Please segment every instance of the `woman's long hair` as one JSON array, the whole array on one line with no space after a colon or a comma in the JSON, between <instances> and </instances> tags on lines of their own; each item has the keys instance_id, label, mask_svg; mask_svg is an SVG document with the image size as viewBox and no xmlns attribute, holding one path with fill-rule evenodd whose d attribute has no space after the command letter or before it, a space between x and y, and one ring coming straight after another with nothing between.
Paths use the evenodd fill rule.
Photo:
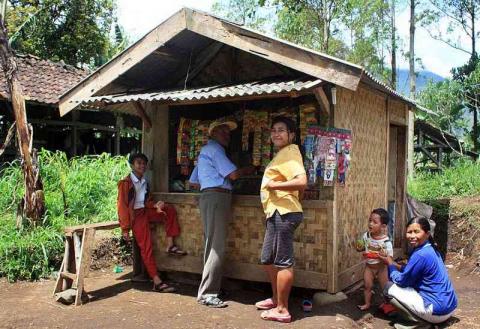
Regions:
<instances>
[{"instance_id":1,"label":"woman's long hair","mask_svg":"<svg viewBox=\"0 0 480 329\"><path fill-rule=\"evenodd\" d=\"M435 251L442 259L444 262L444 258L442 255L439 251L438 246L433 236L433 232L431 232L431 226L429 220L425 217L421 216L417 216L410 219L407 224L407 228L412 224L419 224L422 230L429 234L429 236L428 240L434 249Z\"/></svg>"}]
</instances>

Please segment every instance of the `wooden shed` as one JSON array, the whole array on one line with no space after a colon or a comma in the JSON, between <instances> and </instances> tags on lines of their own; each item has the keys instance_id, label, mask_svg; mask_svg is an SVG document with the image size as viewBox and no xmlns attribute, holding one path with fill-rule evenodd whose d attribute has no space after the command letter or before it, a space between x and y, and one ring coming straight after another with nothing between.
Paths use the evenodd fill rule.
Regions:
<instances>
[{"instance_id":1,"label":"wooden shed","mask_svg":"<svg viewBox=\"0 0 480 329\"><path fill-rule=\"evenodd\" d=\"M407 147L408 111L414 110L415 104L377 80L360 66L274 38L200 11L184 8L159 25L137 42L88 77L60 98L61 116L83 106L138 115L143 119L143 152L151 158L150 173L155 197L173 204L177 209L182 232L179 244L190 253L184 258L169 257L163 252L164 234L162 228L157 229L155 247L159 269L202 273L203 234L198 205L198 194L190 190L186 182L195 162L195 154L206 139L204 128L210 120L231 115L238 121L240 127L233 133L229 153L238 166L257 161L262 166L272 155L268 149L268 121L272 116L285 113L297 119L302 144L318 131L327 137L338 136L336 147L348 151L333 152L336 159L348 154L348 173L339 178L347 168L336 167L324 157L322 165L310 170L312 181L303 204L305 219L295 236L296 273L294 285L337 292L362 279L363 260L350 244L366 229L370 210L379 207L389 208L394 218L391 231L396 249L401 248L405 221L406 158ZM268 281L258 263L264 232L264 217L258 194L258 177L249 177L234 188L233 217L229 230L226 275L233 278L258 281ZM336 177L330 180L329 169Z\"/></svg>"},{"instance_id":2,"label":"wooden shed","mask_svg":"<svg viewBox=\"0 0 480 329\"><path fill-rule=\"evenodd\" d=\"M90 72L64 63L41 59L35 56L16 54L15 57L21 89L26 100L26 107L28 122L33 126L33 147L38 149L43 148L54 151L59 150L65 152L70 156L86 154L97 154L104 152L115 154L125 153L125 149L138 145L138 139L120 138L121 130L129 126L134 132L141 122L135 117L104 112L103 113L86 108L81 111L75 111L61 118L58 111L59 98L63 93L79 83ZM0 140L3 142L11 125L15 121L9 98L9 92L4 72L0 68ZM4 155L0 158L0 162L13 160L16 156L16 148L11 144Z\"/></svg>"}]
</instances>

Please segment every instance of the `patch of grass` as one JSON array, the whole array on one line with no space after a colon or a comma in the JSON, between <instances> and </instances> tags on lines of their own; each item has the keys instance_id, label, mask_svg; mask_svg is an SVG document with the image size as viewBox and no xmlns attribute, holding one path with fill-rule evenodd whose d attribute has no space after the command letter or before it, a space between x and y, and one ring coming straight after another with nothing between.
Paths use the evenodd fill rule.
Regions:
<instances>
[{"instance_id":1,"label":"patch of grass","mask_svg":"<svg viewBox=\"0 0 480 329\"><path fill-rule=\"evenodd\" d=\"M430 200L443 199L462 196L463 197L480 195L480 163L475 163L468 161L460 162L454 166L445 169L440 173L420 173L412 180L408 181L408 191L413 197L419 200Z\"/></svg>"},{"instance_id":2,"label":"patch of grass","mask_svg":"<svg viewBox=\"0 0 480 329\"><path fill-rule=\"evenodd\" d=\"M0 220L0 277L5 277L10 281L14 281L18 279L25 280L33 280L49 276L56 268L61 261L63 249L63 238L60 232L53 227L49 226L32 229L17 230L15 226L15 219L13 215L11 216L2 216Z\"/></svg>"},{"instance_id":3,"label":"patch of grass","mask_svg":"<svg viewBox=\"0 0 480 329\"><path fill-rule=\"evenodd\" d=\"M0 173L0 277L6 277L10 280L33 280L50 275L52 271L58 268L63 250L63 230L65 226L94 222L108 221L117 219L116 212L117 182L130 171L125 157L113 157L107 154L92 156L79 157L68 159L64 153L42 150L39 155L40 171L44 186L45 198L47 211L41 227L33 228L27 227L21 230L16 230L14 213L23 194L23 182L19 163L15 162L5 167Z\"/></svg>"}]
</instances>

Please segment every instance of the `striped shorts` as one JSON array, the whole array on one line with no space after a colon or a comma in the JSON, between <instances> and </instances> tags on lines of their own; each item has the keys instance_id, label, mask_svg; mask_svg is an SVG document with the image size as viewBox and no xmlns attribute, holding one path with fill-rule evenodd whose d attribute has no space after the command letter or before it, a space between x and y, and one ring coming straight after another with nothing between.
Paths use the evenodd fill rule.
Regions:
<instances>
[{"instance_id":1,"label":"striped shorts","mask_svg":"<svg viewBox=\"0 0 480 329\"><path fill-rule=\"evenodd\" d=\"M294 255L293 244L294 232L295 230L303 220L303 212L293 212L280 215L278 211L276 211L273 216L267 219L266 224L266 229L260 262L264 265L274 265L281 268L288 268L294 266Z\"/></svg>"}]
</instances>

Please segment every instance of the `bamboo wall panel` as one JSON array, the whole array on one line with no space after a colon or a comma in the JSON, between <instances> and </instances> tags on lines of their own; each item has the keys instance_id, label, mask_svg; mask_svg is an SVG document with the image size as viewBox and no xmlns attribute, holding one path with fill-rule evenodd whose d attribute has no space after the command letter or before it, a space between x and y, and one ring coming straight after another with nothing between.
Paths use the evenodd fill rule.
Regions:
<instances>
[{"instance_id":1,"label":"bamboo wall panel","mask_svg":"<svg viewBox=\"0 0 480 329\"><path fill-rule=\"evenodd\" d=\"M265 227L264 214L259 202L252 205L233 203L233 217L229 226L229 233L227 241L227 262L231 262L258 265L264 237ZM294 249L296 262L295 269L319 273L327 273L327 208L304 208L304 222L296 229L294 240ZM177 211L178 218L182 233L176 240L181 247L188 252L188 256L194 256L203 259L203 228L198 207L196 201L197 197L186 196L185 198L178 196L167 201L174 205ZM164 252L166 243L163 225L156 225L155 230L154 248L156 256Z\"/></svg>"},{"instance_id":2,"label":"bamboo wall panel","mask_svg":"<svg viewBox=\"0 0 480 329\"><path fill-rule=\"evenodd\" d=\"M337 91L337 105L335 109L335 127L348 129L352 131L353 148L351 154L351 162L345 187L336 186L337 229L339 273L356 265L362 261L361 255L352 247L352 243L360 233L366 231L369 215L372 209L385 206L386 156L387 125L386 98L361 86L355 93L351 91L341 88Z\"/></svg>"},{"instance_id":3,"label":"bamboo wall panel","mask_svg":"<svg viewBox=\"0 0 480 329\"><path fill-rule=\"evenodd\" d=\"M407 125L408 120L407 116L407 112L405 103L403 103L397 100L391 99L389 99L389 106L388 104L389 110L390 122L403 125Z\"/></svg>"}]
</instances>

